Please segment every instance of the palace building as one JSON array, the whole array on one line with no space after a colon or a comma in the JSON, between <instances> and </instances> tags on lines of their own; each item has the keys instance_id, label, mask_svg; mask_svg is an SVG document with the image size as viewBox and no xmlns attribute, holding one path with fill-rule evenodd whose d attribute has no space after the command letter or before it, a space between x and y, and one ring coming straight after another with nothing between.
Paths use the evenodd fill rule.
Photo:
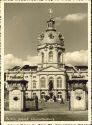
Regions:
<instances>
[{"instance_id":1,"label":"palace building","mask_svg":"<svg viewBox=\"0 0 92 125\"><path fill-rule=\"evenodd\" d=\"M43 99L46 97L44 96L49 96L50 100L53 100L53 96L55 96L57 100L58 101L62 99L65 103L72 95L74 95L73 90L74 92L77 88L79 93L79 95L74 99L81 100L81 94L82 94L80 90L82 90L87 93L86 89L87 91L88 67L86 66L69 66L65 65L64 58L65 49L64 46L64 38L62 34L62 33L56 31L55 26L55 22L53 18L50 18L47 22L47 26L45 31L39 36L38 41L38 46L37 48L38 56L41 61L37 66L33 66L27 65L20 67L22 66L16 66L12 68L7 70L5 73L5 84L10 93L9 97L10 105L12 105L13 101L11 100L18 100L18 98L14 98L17 96L17 92L13 93L13 90L23 90L21 89L25 90L25 97L27 98L31 98L35 92L39 99ZM74 98L73 100L71 97L72 103L73 103ZM82 101L80 104L83 103Z\"/></svg>"}]
</instances>

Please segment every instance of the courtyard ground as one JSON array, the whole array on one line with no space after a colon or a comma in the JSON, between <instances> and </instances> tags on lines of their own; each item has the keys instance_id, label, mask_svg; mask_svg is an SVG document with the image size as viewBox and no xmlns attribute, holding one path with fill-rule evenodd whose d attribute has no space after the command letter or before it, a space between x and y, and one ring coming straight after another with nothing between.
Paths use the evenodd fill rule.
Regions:
<instances>
[{"instance_id":1,"label":"courtyard ground","mask_svg":"<svg viewBox=\"0 0 92 125\"><path fill-rule=\"evenodd\" d=\"M39 111L31 111L23 112L15 111L17 112L13 111L5 111L5 121L87 121L88 119L88 115L87 111L69 111L68 104L61 104L56 102L52 103L54 102L42 102L44 103L40 103L39 106Z\"/></svg>"}]
</instances>

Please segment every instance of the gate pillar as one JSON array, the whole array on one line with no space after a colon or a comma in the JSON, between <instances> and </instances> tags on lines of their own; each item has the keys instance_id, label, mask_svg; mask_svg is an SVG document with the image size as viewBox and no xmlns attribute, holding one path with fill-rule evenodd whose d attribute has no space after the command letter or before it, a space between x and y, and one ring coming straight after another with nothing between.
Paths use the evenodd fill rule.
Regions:
<instances>
[{"instance_id":1,"label":"gate pillar","mask_svg":"<svg viewBox=\"0 0 92 125\"><path fill-rule=\"evenodd\" d=\"M75 79L74 78L68 81L70 88L70 98L69 102L70 100L69 105L70 103L69 108L71 110L80 110L78 111L83 110L87 110L87 104L86 99L87 101L86 96L87 98L86 93L86 89L87 91L86 86L87 80L79 78Z\"/></svg>"},{"instance_id":2,"label":"gate pillar","mask_svg":"<svg viewBox=\"0 0 92 125\"><path fill-rule=\"evenodd\" d=\"M9 110L14 111L24 111L25 109L25 100L26 102L25 97L26 85L27 81L23 80L9 80L11 81L7 81L9 86Z\"/></svg>"}]
</instances>

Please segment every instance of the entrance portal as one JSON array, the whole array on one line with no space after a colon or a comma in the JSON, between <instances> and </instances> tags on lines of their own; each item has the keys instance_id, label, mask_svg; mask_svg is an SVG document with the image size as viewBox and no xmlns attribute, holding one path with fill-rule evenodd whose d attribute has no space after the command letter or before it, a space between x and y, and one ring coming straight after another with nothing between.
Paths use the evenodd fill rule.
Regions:
<instances>
[{"instance_id":1,"label":"entrance portal","mask_svg":"<svg viewBox=\"0 0 92 125\"><path fill-rule=\"evenodd\" d=\"M53 95L53 91L52 93L53 87L53 81L51 79L49 82L49 90L48 88L49 92L50 99L52 99Z\"/></svg>"},{"instance_id":2,"label":"entrance portal","mask_svg":"<svg viewBox=\"0 0 92 125\"><path fill-rule=\"evenodd\" d=\"M53 89L53 81L51 79L49 82L49 91L52 91Z\"/></svg>"}]
</instances>

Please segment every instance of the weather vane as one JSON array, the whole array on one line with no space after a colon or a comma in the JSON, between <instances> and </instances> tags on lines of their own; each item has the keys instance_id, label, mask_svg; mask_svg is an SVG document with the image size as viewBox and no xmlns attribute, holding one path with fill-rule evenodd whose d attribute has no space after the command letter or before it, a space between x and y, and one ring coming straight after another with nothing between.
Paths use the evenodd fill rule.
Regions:
<instances>
[{"instance_id":1,"label":"weather vane","mask_svg":"<svg viewBox=\"0 0 92 125\"><path fill-rule=\"evenodd\" d=\"M49 11L50 17L50 19L52 15L50 15L54 12L53 11L51 7L49 10L48 8Z\"/></svg>"}]
</instances>

